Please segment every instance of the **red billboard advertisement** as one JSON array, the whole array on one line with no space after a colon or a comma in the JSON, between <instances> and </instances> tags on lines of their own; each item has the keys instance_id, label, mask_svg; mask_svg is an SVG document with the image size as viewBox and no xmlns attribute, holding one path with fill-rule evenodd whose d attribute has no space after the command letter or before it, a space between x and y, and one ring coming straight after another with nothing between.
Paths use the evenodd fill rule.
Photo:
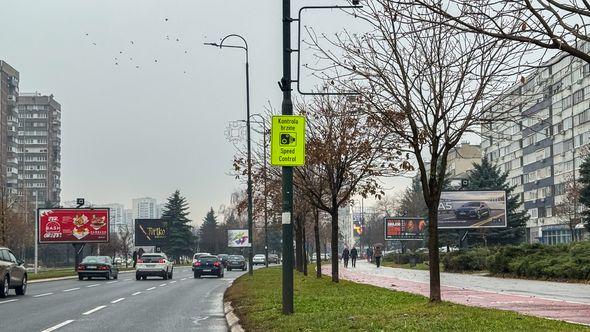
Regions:
<instances>
[{"instance_id":1,"label":"red billboard advertisement","mask_svg":"<svg viewBox=\"0 0 590 332\"><path fill-rule=\"evenodd\" d=\"M55 208L53 209L38 209L38 217L39 243L98 243L109 242L109 208L84 208L80 209L68 208Z\"/></svg>"},{"instance_id":2,"label":"red billboard advertisement","mask_svg":"<svg viewBox=\"0 0 590 332\"><path fill-rule=\"evenodd\" d=\"M394 217L392 218L385 218L385 240L417 240L424 239L426 227L427 227L427 220L423 218Z\"/></svg>"}]
</instances>

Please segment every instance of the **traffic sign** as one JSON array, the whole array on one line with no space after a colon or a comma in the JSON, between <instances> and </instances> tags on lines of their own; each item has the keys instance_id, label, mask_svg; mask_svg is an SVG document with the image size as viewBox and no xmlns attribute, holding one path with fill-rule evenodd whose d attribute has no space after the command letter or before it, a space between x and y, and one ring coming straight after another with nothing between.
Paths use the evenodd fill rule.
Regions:
<instances>
[{"instance_id":1,"label":"traffic sign","mask_svg":"<svg viewBox=\"0 0 590 332\"><path fill-rule=\"evenodd\" d=\"M271 134L271 164L275 166L301 166L305 164L305 117L301 116L288 116L282 115L272 117Z\"/></svg>"}]
</instances>

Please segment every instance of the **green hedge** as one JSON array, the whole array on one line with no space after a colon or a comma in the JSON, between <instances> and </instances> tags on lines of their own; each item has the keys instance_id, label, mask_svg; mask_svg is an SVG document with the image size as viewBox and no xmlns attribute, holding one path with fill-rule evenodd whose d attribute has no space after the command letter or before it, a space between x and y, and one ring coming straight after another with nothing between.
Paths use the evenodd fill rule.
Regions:
<instances>
[{"instance_id":1,"label":"green hedge","mask_svg":"<svg viewBox=\"0 0 590 332\"><path fill-rule=\"evenodd\" d=\"M416 264L423 263L428 261L428 253L422 252L416 253L412 253L406 252L408 253L389 253L384 256L384 261L389 261L399 265L406 264L410 264L413 257Z\"/></svg>"},{"instance_id":2,"label":"green hedge","mask_svg":"<svg viewBox=\"0 0 590 332\"><path fill-rule=\"evenodd\" d=\"M590 242L583 241L570 244L557 245L527 244L515 246L506 246L494 248L477 248L445 254L442 254L445 271L454 272L464 272L488 270L491 274L502 275L510 275L519 277L541 279L584 280L590 280Z\"/></svg>"}]
</instances>

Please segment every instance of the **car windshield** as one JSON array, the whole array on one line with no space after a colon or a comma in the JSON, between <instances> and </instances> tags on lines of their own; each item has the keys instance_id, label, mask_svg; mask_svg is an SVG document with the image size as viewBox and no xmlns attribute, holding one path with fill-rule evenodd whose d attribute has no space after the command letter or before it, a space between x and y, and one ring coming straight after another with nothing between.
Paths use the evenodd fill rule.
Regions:
<instances>
[{"instance_id":1,"label":"car windshield","mask_svg":"<svg viewBox=\"0 0 590 332\"><path fill-rule=\"evenodd\" d=\"M219 260L217 257L213 256L202 256L204 257L200 257L199 260L201 262L215 262Z\"/></svg>"},{"instance_id":2,"label":"car windshield","mask_svg":"<svg viewBox=\"0 0 590 332\"><path fill-rule=\"evenodd\" d=\"M143 255L141 258L144 263L156 263L165 257L158 255Z\"/></svg>"},{"instance_id":3,"label":"car windshield","mask_svg":"<svg viewBox=\"0 0 590 332\"><path fill-rule=\"evenodd\" d=\"M467 203L463 206L468 207L476 207L480 206L480 203L478 202L471 202Z\"/></svg>"},{"instance_id":4,"label":"car windshield","mask_svg":"<svg viewBox=\"0 0 590 332\"><path fill-rule=\"evenodd\" d=\"M240 255L233 255L228 257L230 258L228 259L235 260L244 260L244 257Z\"/></svg>"},{"instance_id":5,"label":"car windshield","mask_svg":"<svg viewBox=\"0 0 590 332\"><path fill-rule=\"evenodd\" d=\"M110 258L106 256L88 256L83 259L82 263L108 263L110 262Z\"/></svg>"},{"instance_id":6,"label":"car windshield","mask_svg":"<svg viewBox=\"0 0 590 332\"><path fill-rule=\"evenodd\" d=\"M266 255L258 254L253 257L255 258L264 258L265 256Z\"/></svg>"}]
</instances>

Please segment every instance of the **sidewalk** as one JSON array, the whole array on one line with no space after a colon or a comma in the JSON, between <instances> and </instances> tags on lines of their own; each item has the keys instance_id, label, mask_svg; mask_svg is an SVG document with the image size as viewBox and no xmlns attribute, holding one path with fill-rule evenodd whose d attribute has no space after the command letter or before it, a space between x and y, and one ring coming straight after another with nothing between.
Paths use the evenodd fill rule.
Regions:
<instances>
[{"instance_id":1,"label":"sidewalk","mask_svg":"<svg viewBox=\"0 0 590 332\"><path fill-rule=\"evenodd\" d=\"M447 273L441 273L441 290L443 300L460 304L489 308L514 311L529 315L590 325L590 285L497 278ZM429 271L423 271L383 267L379 268L364 261L357 261L357 268L345 268L341 265L339 269L340 273L340 278L356 282L368 284L395 290L429 296ZM331 266L325 264L322 268L322 274L331 275Z\"/></svg>"}]
</instances>

